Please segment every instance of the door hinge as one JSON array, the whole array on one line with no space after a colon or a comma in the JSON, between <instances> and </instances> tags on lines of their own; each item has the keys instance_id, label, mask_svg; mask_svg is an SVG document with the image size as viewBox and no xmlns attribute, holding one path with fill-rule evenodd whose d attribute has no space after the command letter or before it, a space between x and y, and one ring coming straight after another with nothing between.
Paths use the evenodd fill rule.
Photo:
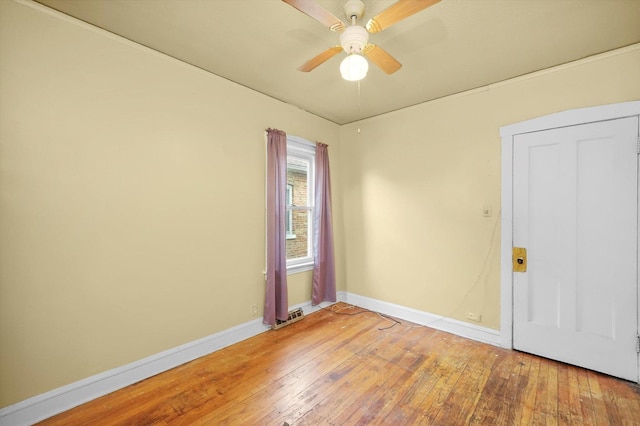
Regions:
<instances>
[{"instance_id":1,"label":"door hinge","mask_svg":"<svg viewBox=\"0 0 640 426\"><path fill-rule=\"evenodd\" d=\"M640 154L640 135L638 136L637 137L637 153Z\"/></svg>"},{"instance_id":2,"label":"door hinge","mask_svg":"<svg viewBox=\"0 0 640 426\"><path fill-rule=\"evenodd\" d=\"M635 336L637 337L636 342L636 352L640 354L640 335Z\"/></svg>"}]
</instances>

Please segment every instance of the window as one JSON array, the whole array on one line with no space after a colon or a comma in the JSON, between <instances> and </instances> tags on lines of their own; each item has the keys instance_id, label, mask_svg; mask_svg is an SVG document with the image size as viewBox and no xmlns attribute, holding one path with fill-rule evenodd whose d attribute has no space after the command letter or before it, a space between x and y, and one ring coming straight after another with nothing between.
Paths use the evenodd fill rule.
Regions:
<instances>
[{"instance_id":1,"label":"window","mask_svg":"<svg viewBox=\"0 0 640 426\"><path fill-rule=\"evenodd\" d=\"M287 269L290 273L313 269L313 214L315 166L315 145L303 139L291 136L287 136L287 192L286 235Z\"/></svg>"}]
</instances>

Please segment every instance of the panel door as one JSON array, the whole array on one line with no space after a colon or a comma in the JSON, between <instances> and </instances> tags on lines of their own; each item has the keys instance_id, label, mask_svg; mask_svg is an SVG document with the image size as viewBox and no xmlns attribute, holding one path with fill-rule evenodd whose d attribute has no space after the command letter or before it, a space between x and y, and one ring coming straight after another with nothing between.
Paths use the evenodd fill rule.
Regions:
<instances>
[{"instance_id":1,"label":"panel door","mask_svg":"<svg viewBox=\"0 0 640 426\"><path fill-rule=\"evenodd\" d=\"M548 130L514 136L513 160L513 245L527 249L527 272L513 272L513 348L635 381L638 381L638 355L636 351L638 314L638 158L636 145L638 133L638 117L627 118Z\"/></svg>"}]
</instances>

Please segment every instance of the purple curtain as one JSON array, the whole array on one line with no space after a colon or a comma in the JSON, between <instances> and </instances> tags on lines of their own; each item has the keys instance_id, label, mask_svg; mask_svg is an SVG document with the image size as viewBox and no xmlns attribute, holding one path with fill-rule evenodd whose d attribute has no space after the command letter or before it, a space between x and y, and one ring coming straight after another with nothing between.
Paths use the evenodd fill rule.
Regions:
<instances>
[{"instance_id":1,"label":"purple curtain","mask_svg":"<svg viewBox=\"0 0 640 426\"><path fill-rule=\"evenodd\" d=\"M286 320L288 316L288 304L285 231L286 221L286 190L287 168L287 140L285 132L274 129L267 129L267 241L267 264L266 269L267 279L263 323L271 325L275 325L276 319Z\"/></svg>"},{"instance_id":2,"label":"purple curtain","mask_svg":"<svg viewBox=\"0 0 640 426\"><path fill-rule=\"evenodd\" d=\"M332 211L328 146L322 143L316 143L316 164L315 205L314 216L315 238L314 244L315 246L312 295L312 304L316 305L324 301L336 302L336 287L334 253L332 222Z\"/></svg>"}]
</instances>

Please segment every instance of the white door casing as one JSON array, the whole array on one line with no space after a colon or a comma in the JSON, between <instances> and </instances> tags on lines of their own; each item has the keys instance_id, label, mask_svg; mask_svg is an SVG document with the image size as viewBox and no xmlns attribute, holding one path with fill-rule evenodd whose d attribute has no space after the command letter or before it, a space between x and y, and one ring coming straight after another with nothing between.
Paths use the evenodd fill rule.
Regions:
<instances>
[{"instance_id":1,"label":"white door casing","mask_svg":"<svg viewBox=\"0 0 640 426\"><path fill-rule=\"evenodd\" d=\"M519 349L633 380L638 381L638 357L635 348L638 325L638 247L637 240L638 218L637 209L638 193L636 144L640 101L569 111L501 128L503 155L503 203L501 273L501 338L503 347ZM511 250L513 246L529 247L529 273L512 273ZM620 132L632 135L612 149L606 139ZM630 119L610 121L621 117L635 117ZM616 176L626 183L611 180ZM611 281L619 288L609 288Z\"/></svg>"}]
</instances>

